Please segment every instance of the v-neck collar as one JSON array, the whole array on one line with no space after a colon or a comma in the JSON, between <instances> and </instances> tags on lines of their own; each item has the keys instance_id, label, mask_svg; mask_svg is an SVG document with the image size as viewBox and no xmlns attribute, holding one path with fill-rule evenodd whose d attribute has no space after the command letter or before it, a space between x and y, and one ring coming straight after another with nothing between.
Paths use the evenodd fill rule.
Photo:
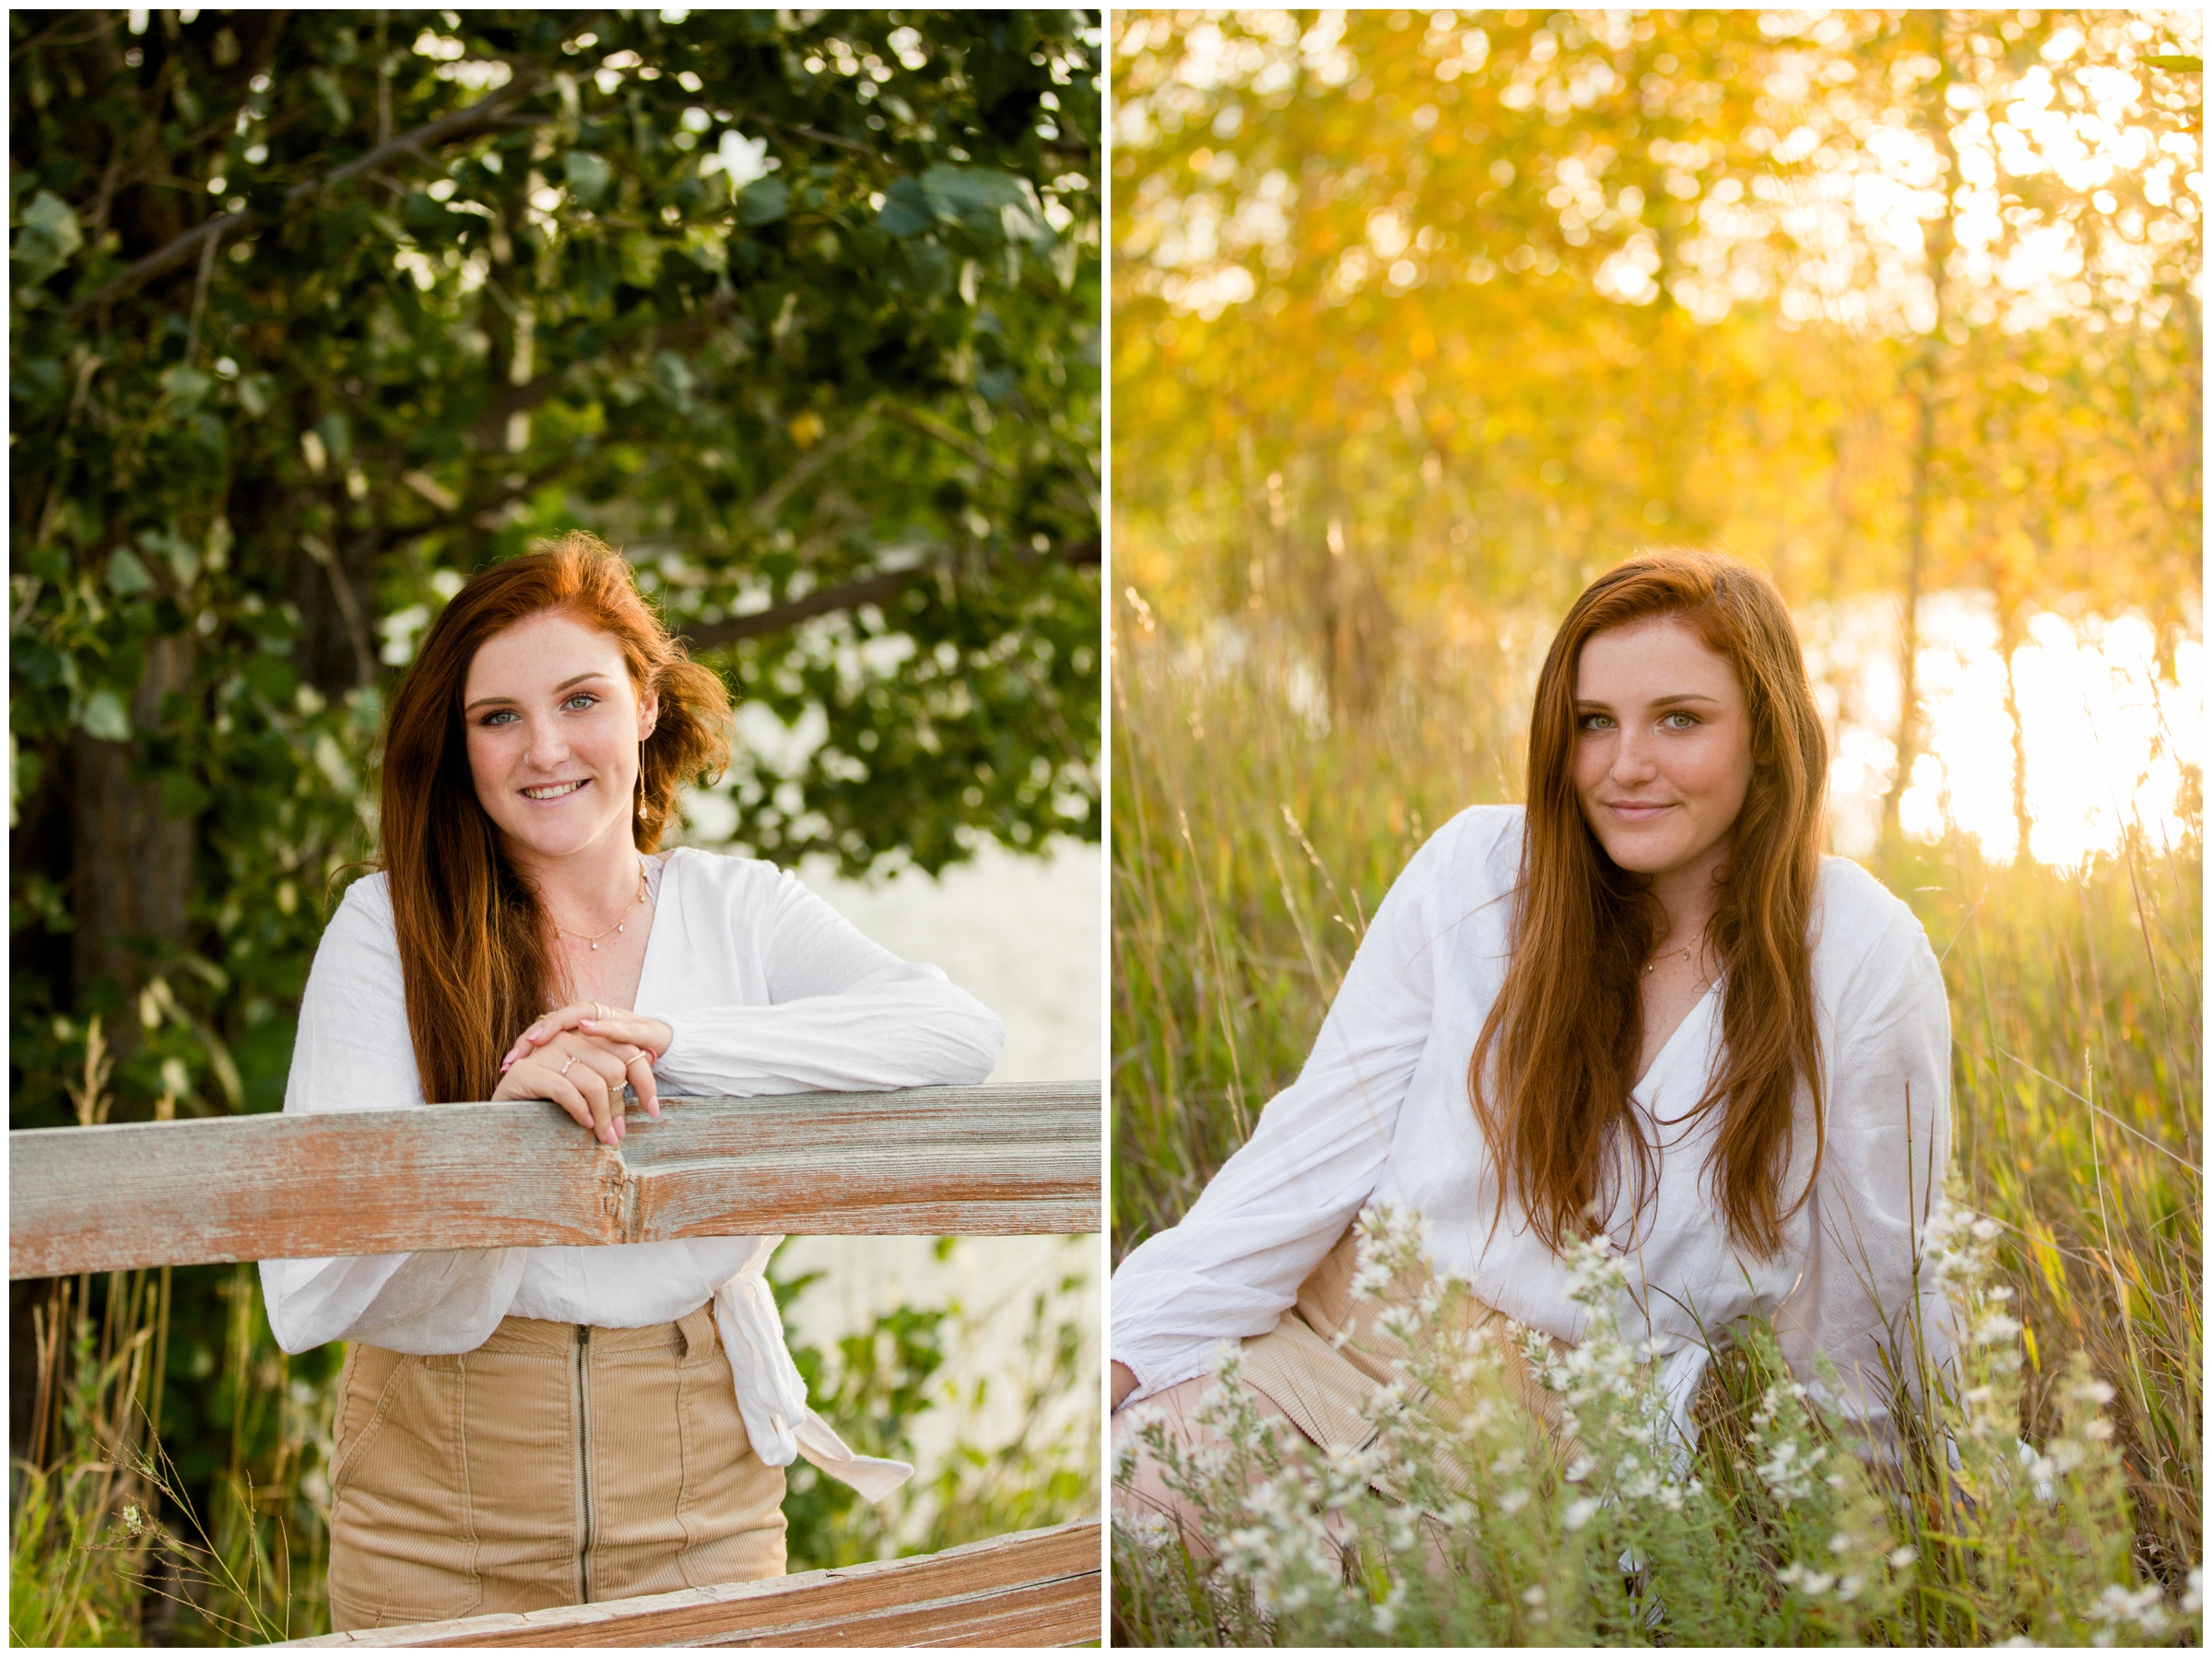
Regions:
<instances>
[{"instance_id":1,"label":"v-neck collar","mask_svg":"<svg viewBox=\"0 0 2212 1657\"><path fill-rule=\"evenodd\" d=\"M1684 1016L1641 1075L1631 1087L1630 1095L1650 1111L1652 1103L1646 1090L1662 1075L1686 1033L1693 1024L1710 1026L1712 1005L1723 986L1724 975L1716 973L1699 1000Z\"/></svg>"},{"instance_id":2,"label":"v-neck collar","mask_svg":"<svg viewBox=\"0 0 2212 1657\"><path fill-rule=\"evenodd\" d=\"M649 1008L657 999L651 993L656 959L662 952L663 920L669 909L673 887L681 861L678 854L683 848L677 846L665 854L653 899L653 913L640 970L640 977L633 1011L650 1017Z\"/></svg>"}]
</instances>

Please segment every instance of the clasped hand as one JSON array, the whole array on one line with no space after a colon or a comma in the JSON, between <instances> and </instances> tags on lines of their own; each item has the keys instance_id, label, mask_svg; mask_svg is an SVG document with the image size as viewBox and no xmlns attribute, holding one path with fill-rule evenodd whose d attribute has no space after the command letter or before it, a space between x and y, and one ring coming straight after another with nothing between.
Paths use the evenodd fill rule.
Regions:
<instances>
[{"instance_id":1,"label":"clasped hand","mask_svg":"<svg viewBox=\"0 0 2212 1657\"><path fill-rule=\"evenodd\" d=\"M666 1023L598 1002L567 1006L543 1016L524 1031L501 1062L502 1077L492 1099L545 1099L559 1105L600 1141L613 1147L624 1137L622 1088L630 1086L649 1116L658 1119L659 1106L652 1065L675 1039Z\"/></svg>"}]
</instances>

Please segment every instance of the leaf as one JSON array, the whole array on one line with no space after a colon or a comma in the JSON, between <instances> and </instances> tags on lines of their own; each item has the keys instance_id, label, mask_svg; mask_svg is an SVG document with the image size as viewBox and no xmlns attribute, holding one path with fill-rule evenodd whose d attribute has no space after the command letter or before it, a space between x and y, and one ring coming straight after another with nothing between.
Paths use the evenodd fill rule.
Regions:
<instances>
[{"instance_id":1,"label":"leaf","mask_svg":"<svg viewBox=\"0 0 2212 1657\"><path fill-rule=\"evenodd\" d=\"M921 174L921 189L939 217L956 222L986 242L1015 241L1044 246L1053 240L1033 186L1027 180L990 169L953 167L938 163Z\"/></svg>"},{"instance_id":2,"label":"leaf","mask_svg":"<svg viewBox=\"0 0 2212 1657\"><path fill-rule=\"evenodd\" d=\"M579 206L588 207L594 206L606 192L613 180L612 170L603 158L587 150L571 150L564 159L565 176L570 194Z\"/></svg>"},{"instance_id":3,"label":"leaf","mask_svg":"<svg viewBox=\"0 0 2212 1657\"><path fill-rule=\"evenodd\" d=\"M161 382L169 395L171 414L181 417L196 412L215 385L212 377L188 365L180 364L164 372Z\"/></svg>"},{"instance_id":4,"label":"leaf","mask_svg":"<svg viewBox=\"0 0 2212 1657\"><path fill-rule=\"evenodd\" d=\"M131 732L122 702L114 691L102 688L87 699L80 716L80 723L88 734L99 738L116 741L128 740Z\"/></svg>"},{"instance_id":5,"label":"leaf","mask_svg":"<svg viewBox=\"0 0 2212 1657\"><path fill-rule=\"evenodd\" d=\"M620 266L623 282L641 288L651 288L656 282L662 259L669 245L660 239L643 230L625 233L619 243Z\"/></svg>"},{"instance_id":6,"label":"leaf","mask_svg":"<svg viewBox=\"0 0 2212 1657\"><path fill-rule=\"evenodd\" d=\"M935 227L936 220L935 211L921 184L910 176L900 176L886 190L884 205L878 211L877 223L888 234L903 239Z\"/></svg>"},{"instance_id":7,"label":"leaf","mask_svg":"<svg viewBox=\"0 0 2212 1657\"><path fill-rule=\"evenodd\" d=\"M119 596L127 597L151 590L153 584L152 578L140 559L127 547L118 548L110 560L108 577L109 589Z\"/></svg>"},{"instance_id":8,"label":"leaf","mask_svg":"<svg viewBox=\"0 0 2212 1657\"><path fill-rule=\"evenodd\" d=\"M333 736L326 733L317 736L312 750L313 762L333 788L342 796L351 796L358 789L359 780L344 752Z\"/></svg>"},{"instance_id":9,"label":"leaf","mask_svg":"<svg viewBox=\"0 0 2212 1657\"><path fill-rule=\"evenodd\" d=\"M789 206L789 187L773 177L759 179L747 185L736 200L739 221L748 227L758 227L777 221L784 217Z\"/></svg>"},{"instance_id":10,"label":"leaf","mask_svg":"<svg viewBox=\"0 0 2212 1657\"><path fill-rule=\"evenodd\" d=\"M2149 66L2172 72L2201 74L2203 70L2203 61L2200 55L2159 54L2144 56L2140 61Z\"/></svg>"},{"instance_id":11,"label":"leaf","mask_svg":"<svg viewBox=\"0 0 2212 1657\"><path fill-rule=\"evenodd\" d=\"M41 189L21 216L21 223L11 251L22 269L20 279L29 286L38 286L62 267L83 246L83 237L76 217L68 206L49 192Z\"/></svg>"}]
</instances>

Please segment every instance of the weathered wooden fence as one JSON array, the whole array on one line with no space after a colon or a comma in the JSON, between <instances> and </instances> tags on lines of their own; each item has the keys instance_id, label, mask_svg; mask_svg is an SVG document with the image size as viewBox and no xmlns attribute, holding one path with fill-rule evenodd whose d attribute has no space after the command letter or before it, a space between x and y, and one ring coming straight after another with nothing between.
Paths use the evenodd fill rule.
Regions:
<instances>
[{"instance_id":1,"label":"weathered wooden fence","mask_svg":"<svg viewBox=\"0 0 2212 1657\"><path fill-rule=\"evenodd\" d=\"M1101 1103L1096 1082L665 1101L657 1122L632 1108L619 1148L593 1142L556 1106L531 1101L12 1132L9 1137L10 1280L152 1266L433 1249L615 1243L765 1233L967 1235L1088 1233L1101 1228ZM441 1645L850 1644L1069 1644L1101 1639L1101 1530L1094 1519L911 1558L677 1593L330 1637L309 1644Z\"/></svg>"}]
</instances>

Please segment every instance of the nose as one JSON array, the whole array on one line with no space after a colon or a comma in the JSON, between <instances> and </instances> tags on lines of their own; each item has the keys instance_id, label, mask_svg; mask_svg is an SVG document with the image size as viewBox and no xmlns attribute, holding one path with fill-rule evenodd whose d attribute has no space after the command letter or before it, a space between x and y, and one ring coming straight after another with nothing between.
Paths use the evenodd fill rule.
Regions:
<instances>
[{"instance_id":1,"label":"nose","mask_svg":"<svg viewBox=\"0 0 2212 1657\"><path fill-rule=\"evenodd\" d=\"M1627 784L1647 781L1656 775L1656 766L1648 750L1649 735L1625 727L1619 734L1614 753L1610 774L1618 781Z\"/></svg>"},{"instance_id":2,"label":"nose","mask_svg":"<svg viewBox=\"0 0 2212 1657\"><path fill-rule=\"evenodd\" d=\"M526 758L533 769L542 771L559 766L566 759L571 750L558 720L535 720L531 725Z\"/></svg>"}]
</instances>

